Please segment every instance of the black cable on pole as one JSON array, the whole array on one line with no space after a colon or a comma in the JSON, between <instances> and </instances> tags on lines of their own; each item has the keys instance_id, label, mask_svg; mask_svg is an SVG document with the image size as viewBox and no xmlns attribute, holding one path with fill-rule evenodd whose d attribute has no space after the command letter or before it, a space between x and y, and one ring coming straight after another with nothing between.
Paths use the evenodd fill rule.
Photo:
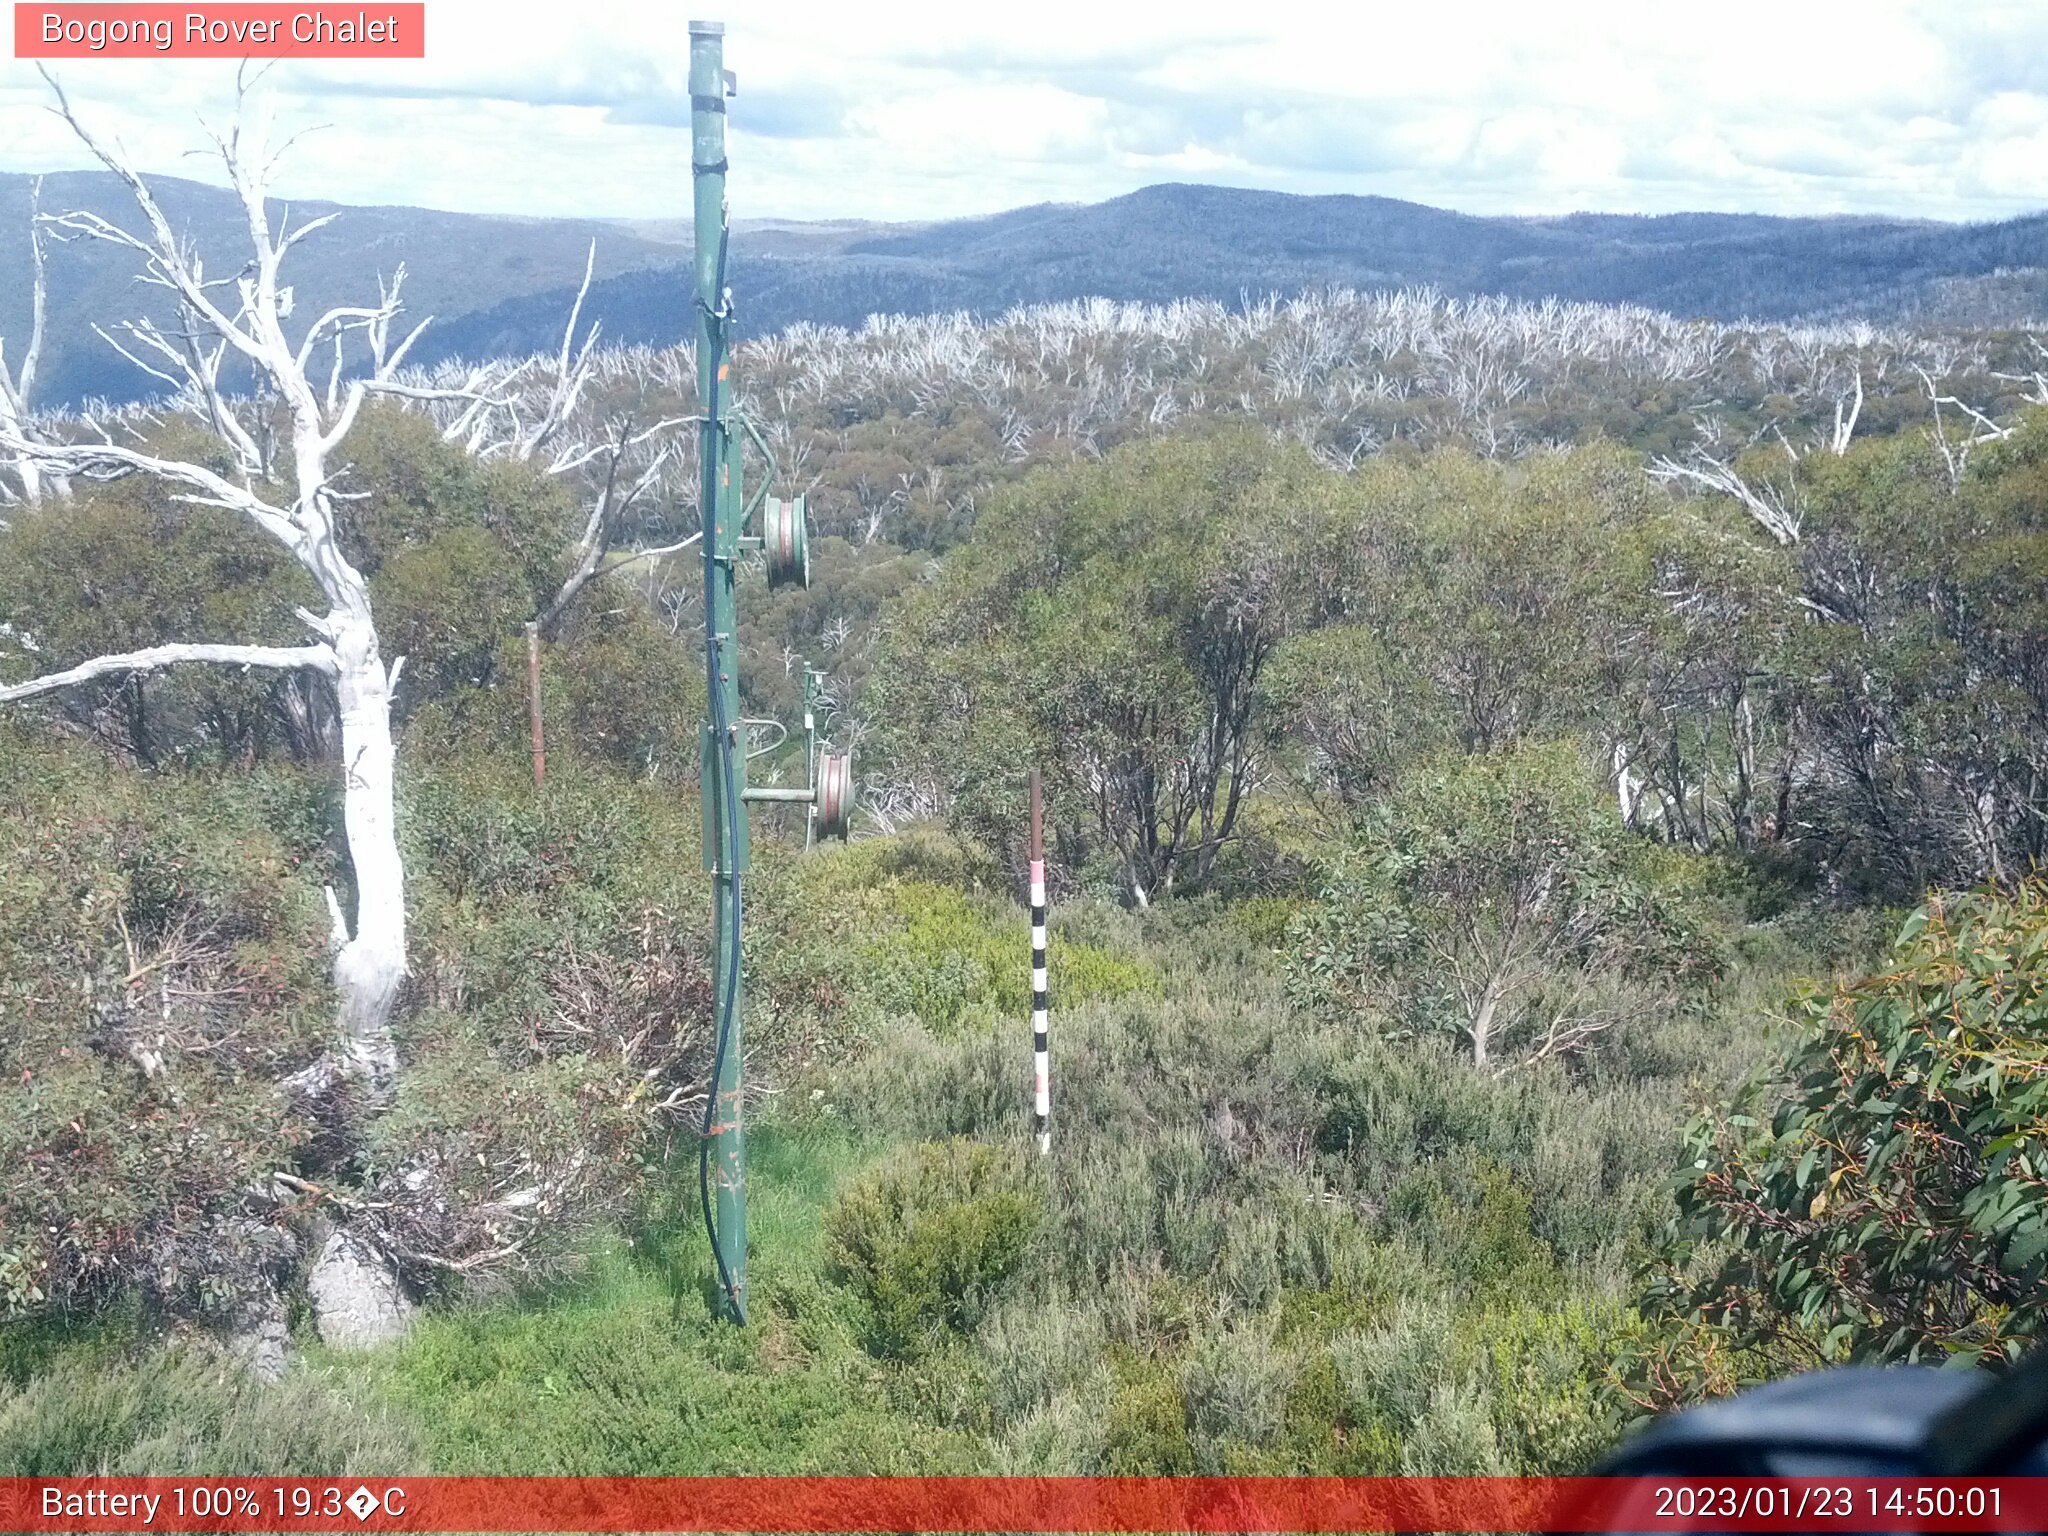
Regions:
<instances>
[{"instance_id":1,"label":"black cable on pole","mask_svg":"<svg viewBox=\"0 0 2048 1536\"><path fill-rule=\"evenodd\" d=\"M731 879L728 915L729 940L725 984L716 1012L714 1061L700 1140L700 1203L721 1287L738 1323L746 1323L744 1305L724 1259L710 1184L710 1163L718 1105L718 1091L735 1018L740 974L742 898L736 829L740 807L736 796L734 750L718 670L718 639L714 625L713 585L717 576L718 453L706 454L700 467L705 522L705 597L707 681L716 750L720 756L723 797L718 863ZM710 312L713 331L720 334L731 309L724 293L730 222L722 219L716 283L721 308ZM724 430L719 411L719 370L715 365L708 370L711 381L705 414L710 425L709 441L715 442Z\"/></svg>"},{"instance_id":2,"label":"black cable on pole","mask_svg":"<svg viewBox=\"0 0 2048 1536\"><path fill-rule=\"evenodd\" d=\"M728 925L730 933L725 987L718 1006L715 1054L700 1143L700 1198L705 1225L722 1288L738 1322L746 1322L744 1305L725 1262L710 1186L710 1163L718 1104L718 1089L730 1040L737 999L741 957L741 928L742 902L739 873L732 869ZM720 859L737 862L737 841L732 832L737 809L732 787L733 753L722 699L714 687L713 696L714 730L718 736L724 782L724 829Z\"/></svg>"}]
</instances>

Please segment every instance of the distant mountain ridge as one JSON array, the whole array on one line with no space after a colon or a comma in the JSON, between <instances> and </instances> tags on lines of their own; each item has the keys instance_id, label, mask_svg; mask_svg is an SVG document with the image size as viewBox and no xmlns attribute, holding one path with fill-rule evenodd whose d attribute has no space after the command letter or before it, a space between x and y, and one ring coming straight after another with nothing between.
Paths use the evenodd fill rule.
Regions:
<instances>
[{"instance_id":1,"label":"distant mountain ridge","mask_svg":"<svg viewBox=\"0 0 2048 1536\"><path fill-rule=\"evenodd\" d=\"M406 310L416 317L457 315L580 280L591 238L598 239L598 274L605 277L678 260L676 246L632 234L604 221L495 218L402 207L345 206L321 201L274 205L273 220L289 212L294 225L329 212L342 217L294 249L284 267L306 322L333 303L375 301L376 279L406 265ZM46 403L73 403L86 395L126 401L154 392L154 383L115 354L90 328L162 310L160 291L137 286L135 254L92 239L72 239L50 247L47 353L38 397ZM240 201L223 188L171 177L152 177L151 187L172 224L196 243L210 276L236 273L250 257ZM10 358L18 357L27 339L30 304L29 214L34 177L0 174L0 334ZM106 172L73 172L42 177L41 206L45 214L89 210L132 230L139 218L126 189Z\"/></svg>"},{"instance_id":2,"label":"distant mountain ridge","mask_svg":"<svg viewBox=\"0 0 2048 1536\"><path fill-rule=\"evenodd\" d=\"M875 312L1000 311L1016 304L1090 296L1149 301L1201 296L1225 301L1339 285L1366 288L1431 285L1446 292L1628 303L1717 319L1920 315L1973 324L2014 324L2048 296L2048 213L1974 226L1871 217L1792 218L1714 213L1485 218L1377 196L1307 196L1200 185L1162 184L1094 205L1033 205L979 218L914 225L758 220L735 224L730 269L743 329L758 335L801 321L855 326ZM599 241L598 276L584 310L615 342L668 344L689 330L686 226L678 221L503 219L411 209L303 204L300 215L339 210L344 218L294 253L294 282L308 306L359 296L377 272L407 262L409 309L438 316L415 353L420 360L522 354L556 345L592 237ZM151 384L91 334L90 325L131 315L138 300L120 253L76 241L54 252L47 402L139 397ZM27 177L0 176L0 335L16 353L27 326ZM240 266L239 209L224 190L163 179L163 202L223 271ZM122 189L102 173L47 177L43 206L122 214Z\"/></svg>"},{"instance_id":3,"label":"distant mountain ridge","mask_svg":"<svg viewBox=\"0 0 2048 1536\"><path fill-rule=\"evenodd\" d=\"M1037 205L980 218L856 236L828 254L765 254L735 231L732 279L743 328L758 335L801 320L854 326L874 312L999 311L1012 305L1092 295L1153 302L1188 296L1226 300L1339 285L1362 288L1432 285L1446 292L1626 303L1725 320L1866 314L1881 319L1938 312L1968 284L2017 270L2048 269L2048 213L1980 226L1862 217L1792 219L1747 214L1575 215L1546 218L1473 216L1380 197L1314 197L1194 185L1160 185L1095 205ZM687 284L657 270L642 270L596 284L585 313L602 318L614 340L661 343L686 333ZM557 293L515 299L441 327L433 355L475 357L528 349L544 339L546 318L562 314L568 296ZM2011 323L2025 316L1997 312L1999 299L2031 298L2043 285L2005 281L1970 297L1970 323Z\"/></svg>"}]
</instances>

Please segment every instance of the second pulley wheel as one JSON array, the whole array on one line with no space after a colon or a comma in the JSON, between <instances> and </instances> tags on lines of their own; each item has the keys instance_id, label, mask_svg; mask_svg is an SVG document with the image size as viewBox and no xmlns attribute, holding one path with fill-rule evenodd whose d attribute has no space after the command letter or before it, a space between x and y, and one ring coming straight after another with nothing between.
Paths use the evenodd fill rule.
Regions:
<instances>
[{"instance_id":1,"label":"second pulley wheel","mask_svg":"<svg viewBox=\"0 0 2048 1536\"><path fill-rule=\"evenodd\" d=\"M766 563L768 582L771 590L791 586L808 588L810 571L808 551L806 498L799 496L790 500L768 497L762 507L762 545Z\"/></svg>"},{"instance_id":2,"label":"second pulley wheel","mask_svg":"<svg viewBox=\"0 0 2048 1536\"><path fill-rule=\"evenodd\" d=\"M819 838L836 837L843 841L848 839L855 794L851 772L851 755L822 752L818 756L815 811L816 815L815 831Z\"/></svg>"}]
</instances>

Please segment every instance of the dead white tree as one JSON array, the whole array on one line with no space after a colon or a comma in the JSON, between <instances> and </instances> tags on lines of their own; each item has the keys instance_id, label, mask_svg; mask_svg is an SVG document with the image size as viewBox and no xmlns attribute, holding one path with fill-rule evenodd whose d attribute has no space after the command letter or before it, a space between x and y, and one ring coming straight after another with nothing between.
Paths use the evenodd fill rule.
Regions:
<instances>
[{"instance_id":1,"label":"dead white tree","mask_svg":"<svg viewBox=\"0 0 2048 1536\"><path fill-rule=\"evenodd\" d=\"M1839 458L1846 455L1865 400L1861 361L1859 356L1853 377L1853 397L1838 392L1833 402L1834 414L1834 426L1829 442L1830 451Z\"/></svg>"},{"instance_id":2,"label":"dead white tree","mask_svg":"<svg viewBox=\"0 0 2048 1536\"><path fill-rule=\"evenodd\" d=\"M1785 489L1766 481L1753 485L1730 463L1716 457L1704 447L1696 446L1683 460L1660 455L1648 465L1647 474L1662 484L1682 483L1729 496L1738 502L1753 520L1781 546L1798 543L1804 519L1796 489Z\"/></svg>"},{"instance_id":3,"label":"dead white tree","mask_svg":"<svg viewBox=\"0 0 2048 1536\"><path fill-rule=\"evenodd\" d=\"M671 434L691 418L668 418L641 430L627 417L617 417L607 424L602 442L578 454L561 472L594 463L601 467L582 532L573 551L574 563L558 591L529 627L543 637L550 637L578 596L598 576L678 553L701 540L701 529L672 544L637 548L617 561L609 559L637 507L642 508L661 489L676 456L678 442Z\"/></svg>"},{"instance_id":4,"label":"dead white tree","mask_svg":"<svg viewBox=\"0 0 2048 1536\"><path fill-rule=\"evenodd\" d=\"M174 332L145 320L126 327L129 356L179 391L179 401L217 433L234 464L226 473L107 441L55 443L31 438L17 421L0 417L0 449L45 472L102 481L142 473L181 488L181 501L239 512L285 547L316 581L327 611L298 613L313 639L298 646L186 643L103 657L0 690L0 701L29 698L89 680L197 662L316 672L331 681L337 697L342 752L345 833L356 891L352 926L332 888L328 892L338 1013L336 1044L289 1086L317 1098L351 1082L367 1088L372 1104L389 1092L399 1068L390 1017L407 965L404 870L395 834L391 699L403 658L387 664L381 652L366 579L345 555L337 536L339 449L372 393L418 394L394 378L425 322L392 344L404 269L383 284L376 304L335 307L315 318L295 345L283 329L293 304L279 273L286 254L333 216L272 226L265 187L276 160L262 125L245 126L245 95L239 83L234 127L214 141L245 217L253 258L231 279L208 278L198 253L180 238L150 189L121 154L81 122L56 80L46 73L60 114L96 158L126 185L142 218L139 234L89 211L58 214L49 221L71 234L123 247L139 258L142 282L168 292L182 321ZM267 385L288 423L290 475L279 475L262 447L270 435L257 406L227 395L222 367L230 358ZM368 373L321 393L309 382L308 366L320 348L343 334L358 337L368 355Z\"/></svg>"},{"instance_id":5,"label":"dead white tree","mask_svg":"<svg viewBox=\"0 0 2048 1536\"><path fill-rule=\"evenodd\" d=\"M47 302L47 260L40 214L41 178L31 183L29 228L31 314L27 341L17 362L10 368L5 351L4 340L0 340L0 429L21 437L28 436L34 388L43 345ZM35 506L47 490L63 495L66 486L60 478L47 485L45 472L33 457L16 454L6 462L14 477L13 485L0 476L0 506L18 503Z\"/></svg>"},{"instance_id":6,"label":"dead white tree","mask_svg":"<svg viewBox=\"0 0 2048 1536\"><path fill-rule=\"evenodd\" d=\"M2028 403L2035 405L2048 405L2048 372L2037 366L2025 373L1993 372L1991 377L1997 380L2021 384L2027 387L2024 397ZM2039 337L2030 334L2027 339L2038 362L2048 366L2048 346L2044 346Z\"/></svg>"},{"instance_id":7,"label":"dead white tree","mask_svg":"<svg viewBox=\"0 0 2048 1536\"><path fill-rule=\"evenodd\" d=\"M1970 457L1976 447L2011 436L2011 429L2000 426L1983 413L1952 394L1942 394L1934 376L1924 367L1915 366L1914 371L1921 379L1932 413L1935 444L1944 461L1951 493L1958 491ZM1952 435L1942 413L1943 405L1952 406L1968 420L1969 429Z\"/></svg>"},{"instance_id":8,"label":"dead white tree","mask_svg":"<svg viewBox=\"0 0 2048 1536\"><path fill-rule=\"evenodd\" d=\"M596 243L594 238L588 247L585 272L566 325L551 389L543 400L535 421L522 425L515 407L512 449L521 460L532 460L569 422L592 375L592 356L602 327L594 322L579 348L575 344L575 332L594 274ZM564 472L573 449L550 465L551 472Z\"/></svg>"},{"instance_id":9,"label":"dead white tree","mask_svg":"<svg viewBox=\"0 0 2048 1536\"><path fill-rule=\"evenodd\" d=\"M671 416L641 428L630 411L611 414L595 441L580 440L568 431L595 371L600 326L594 323L579 344L576 332L594 274L596 242L588 248L585 273L570 311L550 377L539 389L531 407L512 386L530 372L531 363L518 365L493 383L504 398L496 402L510 426L503 436L477 447L480 457L501 453L525 462L538 462L544 449L554 448L544 465L546 474L594 480L583 529L571 553L571 567L553 597L523 626L527 645L528 695L534 781L537 788L545 781L545 744L541 694L541 640L552 637L585 588L601 576L683 551L701 538L701 531L669 544L639 548L619 561L611 558L635 511L662 492L682 444L675 431L696 418Z\"/></svg>"}]
</instances>

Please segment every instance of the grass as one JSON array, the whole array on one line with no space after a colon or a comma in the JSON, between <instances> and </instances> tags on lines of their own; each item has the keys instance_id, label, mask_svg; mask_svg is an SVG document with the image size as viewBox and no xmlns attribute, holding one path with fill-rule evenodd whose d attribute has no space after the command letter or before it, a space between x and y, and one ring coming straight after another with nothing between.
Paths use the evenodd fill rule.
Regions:
<instances>
[{"instance_id":1,"label":"grass","mask_svg":"<svg viewBox=\"0 0 2048 1536\"><path fill-rule=\"evenodd\" d=\"M763 1125L750 1137L751 1328L737 1331L713 1313L714 1283L690 1173L663 1190L637 1231L615 1234L589 1252L584 1272L547 1296L501 1298L427 1313L406 1344L366 1356L338 1355L309 1342L286 1384L262 1389L201 1347L165 1344L137 1351L138 1318L122 1317L89 1329L0 1330L0 1476L79 1471L298 1473L429 1469L447 1475L675 1475L814 1472L911 1474L977 1470L981 1462L973 1439L905 1406L916 1399L861 1348L859 1304L823 1279L823 1214L843 1182L877 1156L877 1148L825 1122L798 1130Z\"/></svg>"},{"instance_id":2,"label":"grass","mask_svg":"<svg viewBox=\"0 0 2048 1536\"><path fill-rule=\"evenodd\" d=\"M433 1467L444 1474L674 1475L825 1472L933 1472L972 1469L975 1454L968 1438L893 1405L888 1372L861 1349L855 1303L821 1278L823 1213L839 1187L875 1150L831 1126L782 1131L767 1124L750 1136L750 1328L737 1331L714 1313L715 1284L695 1203L695 1177L681 1180L633 1235L620 1235L591 1254L588 1272L568 1289L542 1299L500 1301L429 1315L403 1347L362 1360L317 1359L316 1366L355 1374L420 1425Z\"/></svg>"},{"instance_id":3,"label":"grass","mask_svg":"<svg viewBox=\"0 0 2048 1536\"><path fill-rule=\"evenodd\" d=\"M427 1468L412 1417L377 1401L346 1373L301 1370L274 1387L257 1383L236 1363L193 1341L167 1343L146 1351L104 1347L118 1337L108 1330L97 1342L83 1342L17 1384L0 1384L0 1476L165 1475L209 1476L410 1473Z\"/></svg>"}]
</instances>

